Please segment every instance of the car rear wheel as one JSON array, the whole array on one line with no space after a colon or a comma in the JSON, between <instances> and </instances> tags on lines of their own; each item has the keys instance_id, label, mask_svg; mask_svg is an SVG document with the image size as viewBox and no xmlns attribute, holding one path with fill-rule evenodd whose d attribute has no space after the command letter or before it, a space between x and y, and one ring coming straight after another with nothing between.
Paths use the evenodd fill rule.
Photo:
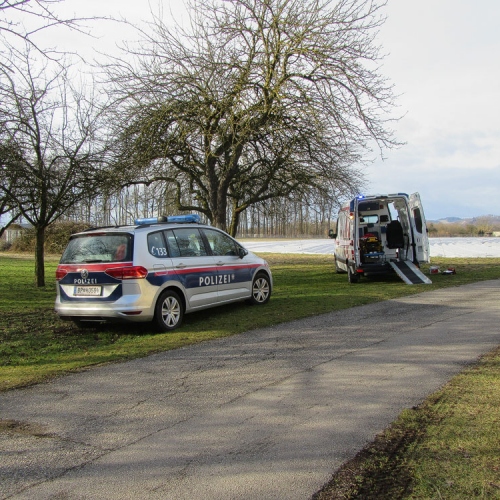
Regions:
<instances>
[{"instance_id":1,"label":"car rear wheel","mask_svg":"<svg viewBox=\"0 0 500 500\"><path fill-rule=\"evenodd\" d=\"M267 303L269 301L271 294L271 283L268 275L264 273L258 273L255 278L252 285L252 296L249 301L251 304L260 305Z\"/></svg>"},{"instance_id":2,"label":"car rear wheel","mask_svg":"<svg viewBox=\"0 0 500 500\"><path fill-rule=\"evenodd\" d=\"M348 282L351 283L358 283L359 281L359 274L356 273L352 268L348 266Z\"/></svg>"},{"instance_id":3,"label":"car rear wheel","mask_svg":"<svg viewBox=\"0 0 500 500\"><path fill-rule=\"evenodd\" d=\"M181 325L184 312L183 304L178 294L172 290L167 290L161 294L156 304L154 321L157 327L161 331L170 331Z\"/></svg>"}]
</instances>

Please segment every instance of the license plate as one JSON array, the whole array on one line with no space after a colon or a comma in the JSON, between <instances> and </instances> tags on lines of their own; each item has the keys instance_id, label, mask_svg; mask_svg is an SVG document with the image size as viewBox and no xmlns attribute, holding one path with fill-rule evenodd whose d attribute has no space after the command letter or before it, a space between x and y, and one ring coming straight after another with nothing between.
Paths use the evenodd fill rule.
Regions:
<instances>
[{"instance_id":1,"label":"license plate","mask_svg":"<svg viewBox=\"0 0 500 500\"><path fill-rule=\"evenodd\" d=\"M74 291L74 296L101 296L102 291L102 287L100 286L75 286Z\"/></svg>"}]
</instances>

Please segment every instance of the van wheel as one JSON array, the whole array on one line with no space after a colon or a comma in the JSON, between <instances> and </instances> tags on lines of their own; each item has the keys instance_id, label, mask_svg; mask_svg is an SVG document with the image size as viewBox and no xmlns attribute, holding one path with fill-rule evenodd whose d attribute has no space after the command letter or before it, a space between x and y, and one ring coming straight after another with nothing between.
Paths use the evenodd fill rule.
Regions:
<instances>
[{"instance_id":1,"label":"van wheel","mask_svg":"<svg viewBox=\"0 0 500 500\"><path fill-rule=\"evenodd\" d=\"M184 312L182 301L177 293L171 290L167 290L161 294L157 302L155 309L154 323L160 331L171 331L181 324Z\"/></svg>"},{"instance_id":2,"label":"van wheel","mask_svg":"<svg viewBox=\"0 0 500 500\"><path fill-rule=\"evenodd\" d=\"M252 295L248 302L254 305L261 305L265 304L269 301L271 294L271 285L270 280L267 274L261 272L257 274L253 282L252 287Z\"/></svg>"},{"instance_id":3,"label":"van wheel","mask_svg":"<svg viewBox=\"0 0 500 500\"><path fill-rule=\"evenodd\" d=\"M359 281L359 274L358 274L349 267L348 268L348 273L347 271L348 277L348 282L351 283L358 283Z\"/></svg>"}]
</instances>

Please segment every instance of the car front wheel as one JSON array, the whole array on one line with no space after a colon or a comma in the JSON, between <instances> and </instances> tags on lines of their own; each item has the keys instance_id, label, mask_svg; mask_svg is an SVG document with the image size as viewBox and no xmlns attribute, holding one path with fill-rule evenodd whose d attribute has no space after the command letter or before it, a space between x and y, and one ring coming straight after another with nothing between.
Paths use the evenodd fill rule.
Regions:
<instances>
[{"instance_id":1,"label":"car front wheel","mask_svg":"<svg viewBox=\"0 0 500 500\"><path fill-rule=\"evenodd\" d=\"M182 321L184 311L182 302L179 296L175 291L168 290L162 293L156 304L154 322L160 331L171 331L180 325Z\"/></svg>"},{"instance_id":2,"label":"car front wheel","mask_svg":"<svg viewBox=\"0 0 500 500\"><path fill-rule=\"evenodd\" d=\"M252 296L249 303L259 305L265 304L269 301L271 294L271 283L269 278L267 274L263 273L258 273L255 278L252 285Z\"/></svg>"}]
</instances>

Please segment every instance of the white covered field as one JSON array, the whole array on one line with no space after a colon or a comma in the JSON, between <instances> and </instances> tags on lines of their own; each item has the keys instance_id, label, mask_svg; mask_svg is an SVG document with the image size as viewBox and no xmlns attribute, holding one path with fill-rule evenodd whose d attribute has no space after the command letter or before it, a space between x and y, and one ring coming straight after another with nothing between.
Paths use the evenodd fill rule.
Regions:
<instances>
[{"instance_id":1,"label":"white covered field","mask_svg":"<svg viewBox=\"0 0 500 500\"><path fill-rule=\"evenodd\" d=\"M431 257L450 257L454 258L465 257L500 257L500 237L485 237L483 238L430 238L430 249ZM330 239L311 239L283 240L249 239L241 242L245 247L253 252L291 253L314 254L333 254L334 245L334 241Z\"/></svg>"}]
</instances>

